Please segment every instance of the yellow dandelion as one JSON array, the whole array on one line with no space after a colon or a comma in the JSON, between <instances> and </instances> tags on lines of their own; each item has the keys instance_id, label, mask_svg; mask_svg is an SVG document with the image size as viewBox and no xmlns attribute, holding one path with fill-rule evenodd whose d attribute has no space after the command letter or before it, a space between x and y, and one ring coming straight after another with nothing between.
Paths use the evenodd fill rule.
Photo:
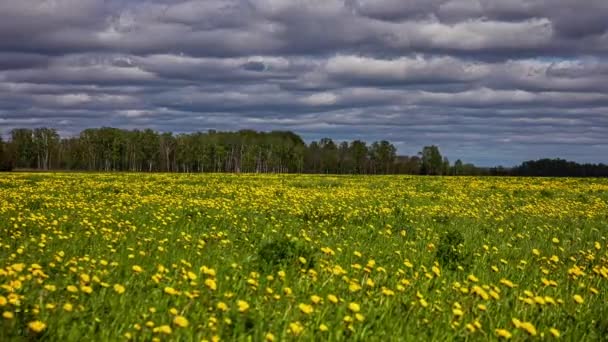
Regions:
<instances>
[{"instance_id":1,"label":"yellow dandelion","mask_svg":"<svg viewBox=\"0 0 608 342\"><path fill-rule=\"evenodd\" d=\"M248 303L249 302L247 302L243 300L238 300L237 303L238 311L242 313L246 312L250 307Z\"/></svg>"},{"instance_id":2,"label":"yellow dandelion","mask_svg":"<svg viewBox=\"0 0 608 342\"><path fill-rule=\"evenodd\" d=\"M174 318L173 322L176 326L184 328L188 326L189 324L188 320L184 317L180 315L178 315Z\"/></svg>"},{"instance_id":3,"label":"yellow dandelion","mask_svg":"<svg viewBox=\"0 0 608 342\"><path fill-rule=\"evenodd\" d=\"M229 310L229 308L227 304L223 302L219 301L216 306L218 310L225 312Z\"/></svg>"},{"instance_id":4,"label":"yellow dandelion","mask_svg":"<svg viewBox=\"0 0 608 342\"><path fill-rule=\"evenodd\" d=\"M338 301L338 297L332 294L329 294L327 297L328 300L332 303L336 304Z\"/></svg>"},{"instance_id":5,"label":"yellow dandelion","mask_svg":"<svg viewBox=\"0 0 608 342\"><path fill-rule=\"evenodd\" d=\"M27 323L28 324L28 328L32 331L36 333L40 333L41 332L46 328L46 324L45 323L38 320Z\"/></svg>"},{"instance_id":6,"label":"yellow dandelion","mask_svg":"<svg viewBox=\"0 0 608 342\"><path fill-rule=\"evenodd\" d=\"M125 292L125 287L122 285L118 284L114 284L113 288L116 293L121 294Z\"/></svg>"},{"instance_id":7,"label":"yellow dandelion","mask_svg":"<svg viewBox=\"0 0 608 342\"><path fill-rule=\"evenodd\" d=\"M314 310L312 306L313 305L301 303L298 306L299 310L304 313L307 314L311 314Z\"/></svg>"},{"instance_id":8,"label":"yellow dandelion","mask_svg":"<svg viewBox=\"0 0 608 342\"><path fill-rule=\"evenodd\" d=\"M352 302L348 304L348 309L353 312L359 312L360 310L360 305L356 303Z\"/></svg>"},{"instance_id":9,"label":"yellow dandelion","mask_svg":"<svg viewBox=\"0 0 608 342\"><path fill-rule=\"evenodd\" d=\"M512 335L508 330L504 329L497 329L496 328L495 333L498 337L506 339L510 339L512 336Z\"/></svg>"},{"instance_id":10,"label":"yellow dandelion","mask_svg":"<svg viewBox=\"0 0 608 342\"><path fill-rule=\"evenodd\" d=\"M217 288L217 284L215 280L216 279L209 278L205 280L205 286L212 290L216 290Z\"/></svg>"}]
</instances>

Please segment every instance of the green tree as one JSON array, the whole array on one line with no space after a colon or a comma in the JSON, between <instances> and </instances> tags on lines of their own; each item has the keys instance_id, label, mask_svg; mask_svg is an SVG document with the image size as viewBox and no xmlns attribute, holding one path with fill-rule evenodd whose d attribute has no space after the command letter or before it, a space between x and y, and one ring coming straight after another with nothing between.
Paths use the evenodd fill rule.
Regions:
<instances>
[{"instance_id":1,"label":"green tree","mask_svg":"<svg viewBox=\"0 0 608 342\"><path fill-rule=\"evenodd\" d=\"M429 146L425 146L419 154L421 155L421 173L427 175L437 175L441 174L443 166L443 162L441 154L438 147L434 145Z\"/></svg>"}]
</instances>

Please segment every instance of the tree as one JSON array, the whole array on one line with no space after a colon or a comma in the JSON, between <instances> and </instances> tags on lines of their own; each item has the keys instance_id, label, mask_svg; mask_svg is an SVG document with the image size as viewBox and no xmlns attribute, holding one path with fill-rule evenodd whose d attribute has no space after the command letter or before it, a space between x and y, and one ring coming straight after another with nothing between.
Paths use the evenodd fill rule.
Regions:
<instances>
[{"instance_id":1,"label":"tree","mask_svg":"<svg viewBox=\"0 0 608 342\"><path fill-rule=\"evenodd\" d=\"M392 167L394 163L396 155L396 148L386 140L381 140L383 141L373 143L370 150L370 157L372 161L375 173L387 174L392 172Z\"/></svg>"},{"instance_id":2,"label":"tree","mask_svg":"<svg viewBox=\"0 0 608 342\"><path fill-rule=\"evenodd\" d=\"M420 154L421 156L421 173L428 175L437 175L441 174L443 166L443 162L442 157L437 146L433 145L429 146L425 146Z\"/></svg>"},{"instance_id":3,"label":"tree","mask_svg":"<svg viewBox=\"0 0 608 342\"><path fill-rule=\"evenodd\" d=\"M453 166L453 170L452 174L457 175L463 175L464 172L463 163L460 159L457 159Z\"/></svg>"},{"instance_id":4,"label":"tree","mask_svg":"<svg viewBox=\"0 0 608 342\"><path fill-rule=\"evenodd\" d=\"M447 157L444 157L443 159L442 166L442 170L441 174L444 175L449 175L450 171L450 163Z\"/></svg>"},{"instance_id":5,"label":"tree","mask_svg":"<svg viewBox=\"0 0 608 342\"><path fill-rule=\"evenodd\" d=\"M30 168L35 167L35 148L33 138L33 131L30 129L19 128L21 129L15 129L11 131L11 143L15 152L17 159L15 162L15 167L20 168Z\"/></svg>"},{"instance_id":6,"label":"tree","mask_svg":"<svg viewBox=\"0 0 608 342\"><path fill-rule=\"evenodd\" d=\"M0 172L5 171L11 171L12 169L12 161L11 154L9 151L9 144L4 142L1 135L0 136Z\"/></svg>"},{"instance_id":7,"label":"tree","mask_svg":"<svg viewBox=\"0 0 608 342\"><path fill-rule=\"evenodd\" d=\"M55 129L47 128L36 128L33 132L33 144L35 152L37 164L38 169L46 170L50 170L51 156L56 150L59 144L59 136Z\"/></svg>"},{"instance_id":8,"label":"tree","mask_svg":"<svg viewBox=\"0 0 608 342\"><path fill-rule=\"evenodd\" d=\"M365 142L360 140L356 140L351 142L350 147L350 153L352 157L354 165L354 168L353 172L357 174L362 174L367 172L368 154L369 152Z\"/></svg>"}]
</instances>

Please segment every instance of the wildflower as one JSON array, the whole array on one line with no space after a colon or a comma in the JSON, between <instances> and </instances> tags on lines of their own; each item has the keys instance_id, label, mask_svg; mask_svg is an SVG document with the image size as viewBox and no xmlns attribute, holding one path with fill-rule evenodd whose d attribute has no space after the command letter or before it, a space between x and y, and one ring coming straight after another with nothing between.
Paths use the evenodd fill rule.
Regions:
<instances>
[{"instance_id":1,"label":"wildflower","mask_svg":"<svg viewBox=\"0 0 608 342\"><path fill-rule=\"evenodd\" d=\"M132 269L135 273L139 273L143 272L143 271L142 267L138 266L139 265L134 265L133 267L132 265Z\"/></svg>"},{"instance_id":2,"label":"wildflower","mask_svg":"<svg viewBox=\"0 0 608 342\"><path fill-rule=\"evenodd\" d=\"M28 328L33 331L33 332L38 333L42 332L46 327L46 324L38 320L28 323Z\"/></svg>"},{"instance_id":3,"label":"wildflower","mask_svg":"<svg viewBox=\"0 0 608 342\"><path fill-rule=\"evenodd\" d=\"M294 335L297 336L301 334L304 329L300 322L291 322L293 323L289 323L288 331Z\"/></svg>"},{"instance_id":4,"label":"wildflower","mask_svg":"<svg viewBox=\"0 0 608 342\"><path fill-rule=\"evenodd\" d=\"M360 310L360 305L356 303L352 302L348 305L349 310L353 312L359 312Z\"/></svg>"},{"instance_id":5,"label":"wildflower","mask_svg":"<svg viewBox=\"0 0 608 342\"><path fill-rule=\"evenodd\" d=\"M265 335L265 341L271 342L275 341L275 335L269 332Z\"/></svg>"},{"instance_id":6,"label":"wildflower","mask_svg":"<svg viewBox=\"0 0 608 342\"><path fill-rule=\"evenodd\" d=\"M160 333L168 335L172 333L172 330L170 326L168 325L161 325L161 326L154 328L153 331L157 333Z\"/></svg>"},{"instance_id":7,"label":"wildflower","mask_svg":"<svg viewBox=\"0 0 608 342\"><path fill-rule=\"evenodd\" d=\"M580 304L584 303L584 299L579 295L577 294L573 296L574 301L579 304Z\"/></svg>"},{"instance_id":8,"label":"wildflower","mask_svg":"<svg viewBox=\"0 0 608 342\"><path fill-rule=\"evenodd\" d=\"M12 319L14 318L14 314L12 312L8 311L4 311L2 315L4 319Z\"/></svg>"},{"instance_id":9,"label":"wildflower","mask_svg":"<svg viewBox=\"0 0 608 342\"><path fill-rule=\"evenodd\" d=\"M320 324L319 329L320 331L325 332L329 330L330 329L326 326L328 325L322 324Z\"/></svg>"},{"instance_id":10,"label":"wildflower","mask_svg":"<svg viewBox=\"0 0 608 342\"><path fill-rule=\"evenodd\" d=\"M552 335L557 338L558 338L562 335L561 334L558 330L554 328L550 328L549 330Z\"/></svg>"},{"instance_id":11,"label":"wildflower","mask_svg":"<svg viewBox=\"0 0 608 342\"><path fill-rule=\"evenodd\" d=\"M175 295L179 294L179 292L173 288L171 287L165 287L164 290L164 292L171 295Z\"/></svg>"},{"instance_id":12,"label":"wildflower","mask_svg":"<svg viewBox=\"0 0 608 342\"><path fill-rule=\"evenodd\" d=\"M299 310L304 313L307 314L311 314L314 310L312 306L312 305L301 303L298 306Z\"/></svg>"},{"instance_id":13,"label":"wildflower","mask_svg":"<svg viewBox=\"0 0 608 342\"><path fill-rule=\"evenodd\" d=\"M250 307L248 303L246 301L242 300L238 300L237 303L238 311L242 313L246 312Z\"/></svg>"},{"instance_id":14,"label":"wildflower","mask_svg":"<svg viewBox=\"0 0 608 342\"><path fill-rule=\"evenodd\" d=\"M114 284L113 288L116 293L121 294L125 292L125 287L119 284Z\"/></svg>"},{"instance_id":15,"label":"wildflower","mask_svg":"<svg viewBox=\"0 0 608 342\"><path fill-rule=\"evenodd\" d=\"M173 322L176 326L184 328L188 326L189 322L188 321L185 317L179 315L174 318Z\"/></svg>"},{"instance_id":16,"label":"wildflower","mask_svg":"<svg viewBox=\"0 0 608 342\"><path fill-rule=\"evenodd\" d=\"M333 295L334 294L329 294L327 297L327 299L331 302L335 304L339 301L338 300L337 296Z\"/></svg>"},{"instance_id":17,"label":"wildflower","mask_svg":"<svg viewBox=\"0 0 608 342\"><path fill-rule=\"evenodd\" d=\"M312 302L315 304L320 304L318 303L322 302L322 298L316 295L313 295L310 297Z\"/></svg>"},{"instance_id":18,"label":"wildflower","mask_svg":"<svg viewBox=\"0 0 608 342\"><path fill-rule=\"evenodd\" d=\"M499 337L506 339L510 339L512 336L512 335L508 330L504 329L496 329L495 332L495 334Z\"/></svg>"},{"instance_id":19,"label":"wildflower","mask_svg":"<svg viewBox=\"0 0 608 342\"><path fill-rule=\"evenodd\" d=\"M216 290L217 288L217 284L215 280L211 278L209 278L205 280L205 286L212 290Z\"/></svg>"},{"instance_id":20,"label":"wildflower","mask_svg":"<svg viewBox=\"0 0 608 342\"><path fill-rule=\"evenodd\" d=\"M229 310L228 305L226 303L222 302L218 302L216 306L218 310L225 312Z\"/></svg>"}]
</instances>

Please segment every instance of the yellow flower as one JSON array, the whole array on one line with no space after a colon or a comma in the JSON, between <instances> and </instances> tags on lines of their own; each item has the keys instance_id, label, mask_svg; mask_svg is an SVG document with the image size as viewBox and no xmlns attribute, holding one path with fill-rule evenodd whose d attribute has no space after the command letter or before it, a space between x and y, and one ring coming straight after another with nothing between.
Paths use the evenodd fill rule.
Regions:
<instances>
[{"instance_id":1,"label":"yellow flower","mask_svg":"<svg viewBox=\"0 0 608 342\"><path fill-rule=\"evenodd\" d=\"M322 300L322 298L316 295L312 295L310 298L313 303L315 304L319 304Z\"/></svg>"},{"instance_id":2,"label":"yellow flower","mask_svg":"<svg viewBox=\"0 0 608 342\"><path fill-rule=\"evenodd\" d=\"M327 297L327 299L331 302L335 304L339 301L338 300L337 296L333 295L334 294L329 294Z\"/></svg>"},{"instance_id":3,"label":"yellow flower","mask_svg":"<svg viewBox=\"0 0 608 342\"><path fill-rule=\"evenodd\" d=\"M535 336L537 335L537 333L536 329L532 323L528 322L523 322L520 324L520 328L524 330L530 334L530 335Z\"/></svg>"},{"instance_id":4,"label":"yellow flower","mask_svg":"<svg viewBox=\"0 0 608 342\"><path fill-rule=\"evenodd\" d=\"M463 316L464 314L464 312L460 309L456 308L452 310L454 316L459 317Z\"/></svg>"},{"instance_id":5,"label":"yellow flower","mask_svg":"<svg viewBox=\"0 0 608 342\"><path fill-rule=\"evenodd\" d=\"M176 326L184 328L188 326L189 322L188 321L185 317L179 315L174 318L173 322Z\"/></svg>"},{"instance_id":6,"label":"yellow flower","mask_svg":"<svg viewBox=\"0 0 608 342\"><path fill-rule=\"evenodd\" d=\"M164 290L164 292L171 295L175 295L179 294L179 292L171 287L165 287Z\"/></svg>"},{"instance_id":7,"label":"yellow flower","mask_svg":"<svg viewBox=\"0 0 608 342\"><path fill-rule=\"evenodd\" d=\"M269 342L271 342L275 341L275 337L272 333L268 332L265 336L265 340Z\"/></svg>"},{"instance_id":8,"label":"yellow flower","mask_svg":"<svg viewBox=\"0 0 608 342\"><path fill-rule=\"evenodd\" d=\"M312 306L312 305L301 303L298 306L299 310L304 313L307 314L311 314L314 310Z\"/></svg>"},{"instance_id":9,"label":"yellow flower","mask_svg":"<svg viewBox=\"0 0 608 342\"><path fill-rule=\"evenodd\" d=\"M8 311L4 311L2 315L4 319L10 319L14 318L14 314L12 312Z\"/></svg>"},{"instance_id":10,"label":"yellow flower","mask_svg":"<svg viewBox=\"0 0 608 342\"><path fill-rule=\"evenodd\" d=\"M364 321L364 316L361 314L360 313L356 313L355 316L356 319L361 322Z\"/></svg>"},{"instance_id":11,"label":"yellow flower","mask_svg":"<svg viewBox=\"0 0 608 342\"><path fill-rule=\"evenodd\" d=\"M212 290L216 290L217 288L217 284L215 280L211 278L209 278L204 281L206 282L204 282L207 287Z\"/></svg>"},{"instance_id":12,"label":"yellow flower","mask_svg":"<svg viewBox=\"0 0 608 342\"><path fill-rule=\"evenodd\" d=\"M28 325L28 328L34 332L39 333L43 331L46 327L46 324L38 320L27 323L29 324Z\"/></svg>"},{"instance_id":13,"label":"yellow flower","mask_svg":"<svg viewBox=\"0 0 608 342\"><path fill-rule=\"evenodd\" d=\"M349 302L348 308L350 311L355 312L355 313L360 311L360 305L356 303L352 302L350 304Z\"/></svg>"},{"instance_id":14,"label":"yellow flower","mask_svg":"<svg viewBox=\"0 0 608 342\"><path fill-rule=\"evenodd\" d=\"M355 282L349 284L349 290L352 292L356 292L360 290L361 290L361 286L357 283L353 283Z\"/></svg>"},{"instance_id":15,"label":"yellow flower","mask_svg":"<svg viewBox=\"0 0 608 342\"><path fill-rule=\"evenodd\" d=\"M116 293L121 294L125 292L125 287L119 284L114 284L113 288Z\"/></svg>"},{"instance_id":16,"label":"yellow flower","mask_svg":"<svg viewBox=\"0 0 608 342\"><path fill-rule=\"evenodd\" d=\"M478 282L479 280L475 275L471 274L466 278L470 281L473 282Z\"/></svg>"},{"instance_id":17,"label":"yellow flower","mask_svg":"<svg viewBox=\"0 0 608 342\"><path fill-rule=\"evenodd\" d=\"M134 265L133 267L132 265L132 270L137 273L143 272L143 271L142 267L138 266L139 265Z\"/></svg>"},{"instance_id":18,"label":"yellow flower","mask_svg":"<svg viewBox=\"0 0 608 342\"><path fill-rule=\"evenodd\" d=\"M558 330L554 328L550 328L549 330L552 335L557 338L558 338L562 335L561 334Z\"/></svg>"},{"instance_id":19,"label":"yellow flower","mask_svg":"<svg viewBox=\"0 0 608 342\"><path fill-rule=\"evenodd\" d=\"M73 293L74 293L78 292L78 288L77 287L73 285L69 285L68 287L67 285L67 291Z\"/></svg>"},{"instance_id":20,"label":"yellow flower","mask_svg":"<svg viewBox=\"0 0 608 342\"><path fill-rule=\"evenodd\" d=\"M7 301L6 297L2 296L0 296L0 306L4 306L6 305L8 301Z\"/></svg>"},{"instance_id":21,"label":"yellow flower","mask_svg":"<svg viewBox=\"0 0 608 342\"><path fill-rule=\"evenodd\" d=\"M320 324L319 329L320 331L325 332L329 330L330 329L326 326L328 325L322 324Z\"/></svg>"},{"instance_id":22,"label":"yellow flower","mask_svg":"<svg viewBox=\"0 0 608 342\"><path fill-rule=\"evenodd\" d=\"M246 301L242 300L239 300L237 301L238 311L242 313L246 312L249 308L250 307L248 303Z\"/></svg>"},{"instance_id":23,"label":"yellow flower","mask_svg":"<svg viewBox=\"0 0 608 342\"><path fill-rule=\"evenodd\" d=\"M93 292L93 291L92 287L88 286L81 286L81 291L87 294L89 294Z\"/></svg>"},{"instance_id":24,"label":"yellow flower","mask_svg":"<svg viewBox=\"0 0 608 342\"><path fill-rule=\"evenodd\" d=\"M81 274L80 277L81 281L85 283L89 283L90 281L90 276L86 274Z\"/></svg>"},{"instance_id":25,"label":"yellow flower","mask_svg":"<svg viewBox=\"0 0 608 342\"><path fill-rule=\"evenodd\" d=\"M66 312L71 312L73 309L73 307L71 303L65 303L63 306L63 310L68 311Z\"/></svg>"},{"instance_id":26,"label":"yellow flower","mask_svg":"<svg viewBox=\"0 0 608 342\"><path fill-rule=\"evenodd\" d=\"M294 335L297 336L301 334L304 329L300 322L291 322L293 323L289 323L289 326L288 331Z\"/></svg>"},{"instance_id":27,"label":"yellow flower","mask_svg":"<svg viewBox=\"0 0 608 342\"><path fill-rule=\"evenodd\" d=\"M228 305L226 303L222 302L218 302L216 306L218 310L225 312L229 310Z\"/></svg>"},{"instance_id":28,"label":"yellow flower","mask_svg":"<svg viewBox=\"0 0 608 342\"><path fill-rule=\"evenodd\" d=\"M583 297L577 294L573 296L574 301L579 304L585 303L584 302L584 301Z\"/></svg>"},{"instance_id":29,"label":"yellow flower","mask_svg":"<svg viewBox=\"0 0 608 342\"><path fill-rule=\"evenodd\" d=\"M168 335L172 333L172 330L170 326L168 325L164 325L154 328L154 332L160 333Z\"/></svg>"},{"instance_id":30,"label":"yellow flower","mask_svg":"<svg viewBox=\"0 0 608 342\"><path fill-rule=\"evenodd\" d=\"M507 279L504 278L500 280L500 283L510 288L513 288L517 286L514 283Z\"/></svg>"},{"instance_id":31,"label":"yellow flower","mask_svg":"<svg viewBox=\"0 0 608 342\"><path fill-rule=\"evenodd\" d=\"M512 336L512 335L508 330L504 329L496 329L495 332L495 334L499 337L506 339L510 339Z\"/></svg>"}]
</instances>

